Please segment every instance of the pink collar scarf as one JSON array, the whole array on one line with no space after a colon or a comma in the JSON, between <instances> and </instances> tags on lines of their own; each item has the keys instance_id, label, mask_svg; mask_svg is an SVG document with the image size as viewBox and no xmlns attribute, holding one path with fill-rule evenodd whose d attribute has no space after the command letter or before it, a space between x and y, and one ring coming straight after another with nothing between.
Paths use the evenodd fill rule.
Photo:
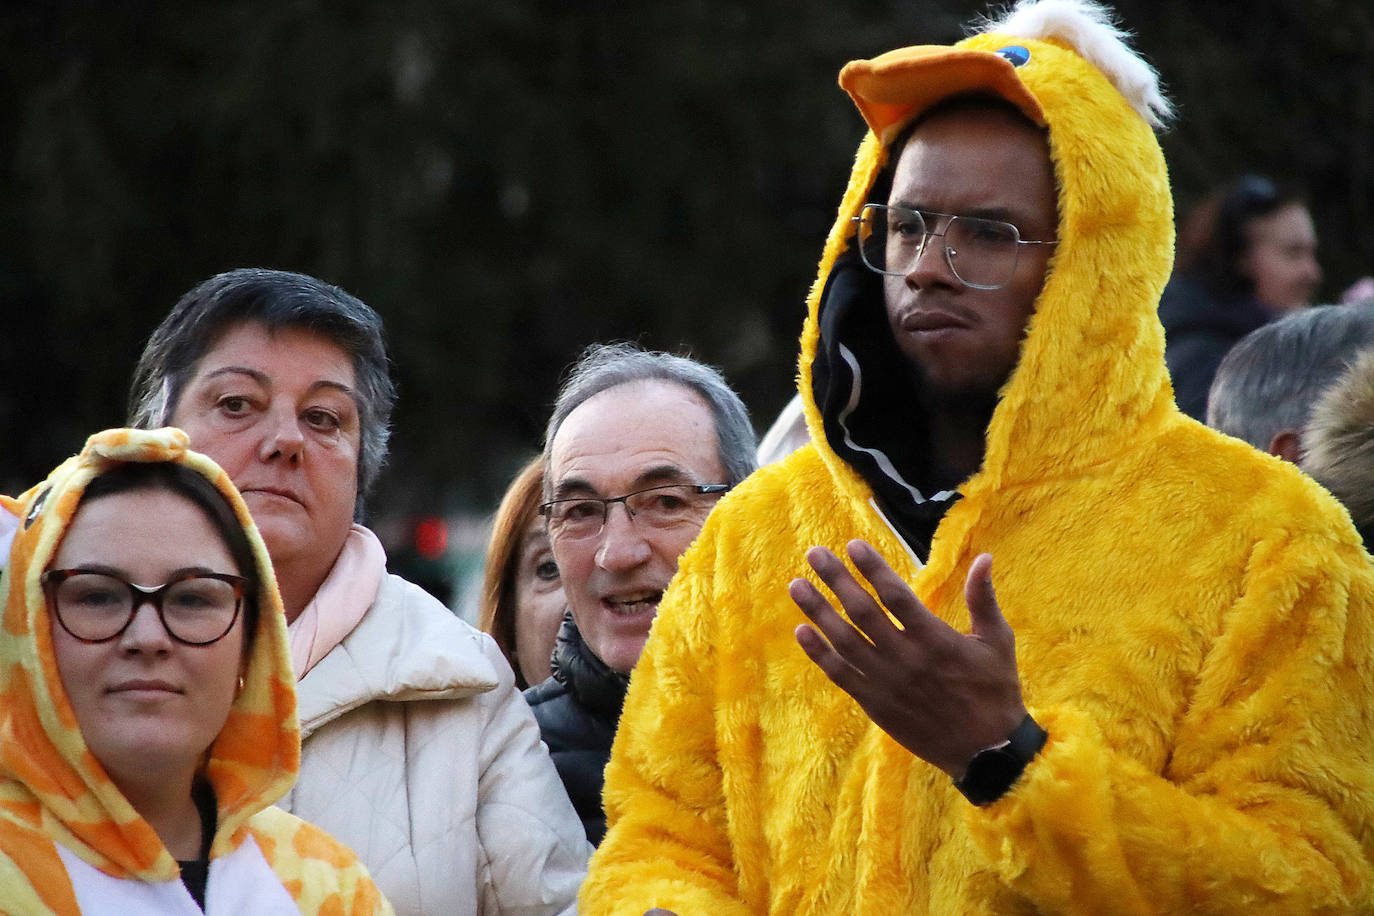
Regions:
<instances>
[{"instance_id":1,"label":"pink collar scarf","mask_svg":"<svg viewBox=\"0 0 1374 916\"><path fill-rule=\"evenodd\" d=\"M386 552L373 532L359 524L353 524L338 557L326 578L299 617L287 627L293 666L298 681L345 638L358 624L374 601L386 570Z\"/></svg>"}]
</instances>

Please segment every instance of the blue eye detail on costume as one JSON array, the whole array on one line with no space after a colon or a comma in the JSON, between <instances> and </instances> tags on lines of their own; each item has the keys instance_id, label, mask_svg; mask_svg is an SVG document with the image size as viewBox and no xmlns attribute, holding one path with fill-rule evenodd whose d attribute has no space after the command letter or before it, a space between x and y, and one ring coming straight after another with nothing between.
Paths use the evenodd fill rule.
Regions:
<instances>
[{"instance_id":1,"label":"blue eye detail on costume","mask_svg":"<svg viewBox=\"0 0 1374 916\"><path fill-rule=\"evenodd\" d=\"M1031 56L1029 50L1022 46L1008 46L998 49L994 53L1009 61L1015 67L1020 67L1029 62Z\"/></svg>"}]
</instances>

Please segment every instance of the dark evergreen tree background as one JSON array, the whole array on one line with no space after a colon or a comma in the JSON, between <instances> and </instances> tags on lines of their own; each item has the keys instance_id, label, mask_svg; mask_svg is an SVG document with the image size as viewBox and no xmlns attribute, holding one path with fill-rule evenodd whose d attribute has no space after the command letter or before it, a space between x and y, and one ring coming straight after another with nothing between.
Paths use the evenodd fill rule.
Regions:
<instances>
[{"instance_id":1,"label":"dark evergreen tree background","mask_svg":"<svg viewBox=\"0 0 1374 916\"><path fill-rule=\"evenodd\" d=\"M722 367L747 400L761 432L790 394L803 301L863 125L834 80L843 62L913 42L951 42L983 7L953 0L663 0L641 4L608 0L453 0L218 2L10 2L0 13L0 492L15 492L37 479L97 429L122 423L128 377L145 337L185 289L221 270L252 264L304 271L343 286L375 307L386 319L401 393L391 465L373 504L378 514L489 509L518 463L535 449L560 372L587 342L625 338L694 355ZM1180 107L1180 119L1164 139L1181 213L1210 185L1245 171L1266 172L1309 188L1322 239L1327 299L1369 269L1374 236L1374 5L1365 0L1217 2L1123 0L1116 7Z\"/></svg>"}]
</instances>

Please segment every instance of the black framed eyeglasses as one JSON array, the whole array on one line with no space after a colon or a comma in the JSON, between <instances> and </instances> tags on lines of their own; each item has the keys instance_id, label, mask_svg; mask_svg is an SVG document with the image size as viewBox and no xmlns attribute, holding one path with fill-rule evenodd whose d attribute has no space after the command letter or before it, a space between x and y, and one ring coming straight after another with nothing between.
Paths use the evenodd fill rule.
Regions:
<instances>
[{"instance_id":1,"label":"black framed eyeglasses","mask_svg":"<svg viewBox=\"0 0 1374 916\"><path fill-rule=\"evenodd\" d=\"M63 629L75 639L88 643L103 643L119 637L131 624L138 609L143 603L151 603L171 638L186 645L201 646L217 642L231 630L240 612L248 580L240 576L218 573L186 573L156 587L138 585L112 573L78 568L48 570L40 580L48 592L50 605Z\"/></svg>"},{"instance_id":2,"label":"black framed eyeglasses","mask_svg":"<svg viewBox=\"0 0 1374 916\"><path fill-rule=\"evenodd\" d=\"M851 218L857 227L859 252L866 267L885 276L905 277L914 270L930 239L937 236L942 239L945 260L959 281L970 288L982 290L1000 289L1012 280L1022 245L1056 245L1056 241L1021 240L1017 227L1007 221L952 215L872 203L864 205L859 216Z\"/></svg>"},{"instance_id":3,"label":"black framed eyeglasses","mask_svg":"<svg viewBox=\"0 0 1374 916\"><path fill-rule=\"evenodd\" d=\"M600 535L613 503L622 504L631 520L655 529L670 529L686 523L700 520L709 510L716 499L732 487L728 484L670 484L650 487L612 498L576 497L553 500L539 505L539 511L547 520L551 539L576 540Z\"/></svg>"}]
</instances>

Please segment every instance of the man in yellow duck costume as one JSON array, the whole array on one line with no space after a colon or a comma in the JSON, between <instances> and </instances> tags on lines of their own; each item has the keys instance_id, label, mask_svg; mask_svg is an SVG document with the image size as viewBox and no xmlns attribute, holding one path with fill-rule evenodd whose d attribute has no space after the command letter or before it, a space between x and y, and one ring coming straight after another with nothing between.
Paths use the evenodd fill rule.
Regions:
<instances>
[{"instance_id":1,"label":"man in yellow duck costume","mask_svg":"<svg viewBox=\"0 0 1374 916\"><path fill-rule=\"evenodd\" d=\"M1155 308L1171 264L1172 214L1166 167L1152 129L1169 114L1151 69L1129 50L1102 7L1082 0L1021 3L1001 21L951 47L910 47L846 66L839 79L870 125L823 256L802 338L798 380L813 444L758 472L721 502L680 565L633 679L605 782L609 828L579 901L585 916L827 914L1374 912L1374 574L1346 515L1327 494L1293 468L1187 419L1174 405Z\"/></svg>"}]
</instances>

